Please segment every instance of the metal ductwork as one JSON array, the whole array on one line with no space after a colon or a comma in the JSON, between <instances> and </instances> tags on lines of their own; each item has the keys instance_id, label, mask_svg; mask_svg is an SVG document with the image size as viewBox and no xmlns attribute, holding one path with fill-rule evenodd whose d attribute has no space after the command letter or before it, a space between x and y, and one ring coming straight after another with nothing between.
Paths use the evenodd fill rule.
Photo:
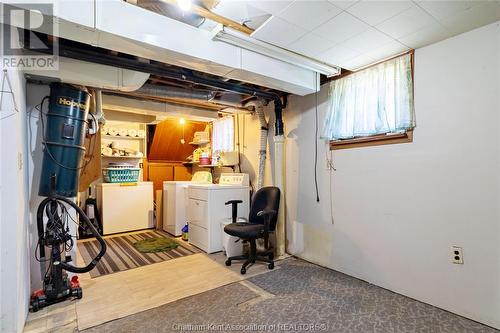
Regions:
<instances>
[{"instance_id":1,"label":"metal ductwork","mask_svg":"<svg viewBox=\"0 0 500 333\"><path fill-rule=\"evenodd\" d=\"M134 93L150 96L169 98L180 98L202 100L207 102L211 100L215 97L215 92L211 91L193 90L188 90L186 89L168 86L163 86L150 84L146 84L140 88L136 91Z\"/></svg>"},{"instance_id":2,"label":"metal ductwork","mask_svg":"<svg viewBox=\"0 0 500 333\"><path fill-rule=\"evenodd\" d=\"M240 102L241 98L241 94L224 92L221 96L215 96L218 94L214 91L194 89L190 89L192 90L175 87L150 84L146 84L142 87L133 93L135 93L147 96L161 97L166 98L177 98L197 100L214 103L235 108L242 109L252 110L254 109L252 105L245 106Z\"/></svg>"}]
</instances>

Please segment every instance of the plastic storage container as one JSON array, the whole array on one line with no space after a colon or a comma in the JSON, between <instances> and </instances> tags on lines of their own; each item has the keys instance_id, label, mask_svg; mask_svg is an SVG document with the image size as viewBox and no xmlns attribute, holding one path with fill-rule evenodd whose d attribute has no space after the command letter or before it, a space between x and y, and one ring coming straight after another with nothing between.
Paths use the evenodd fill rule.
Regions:
<instances>
[{"instance_id":1,"label":"plastic storage container","mask_svg":"<svg viewBox=\"0 0 500 333\"><path fill-rule=\"evenodd\" d=\"M103 178L106 183L129 183L138 182L140 174L140 168L105 168L101 171L103 171Z\"/></svg>"}]
</instances>

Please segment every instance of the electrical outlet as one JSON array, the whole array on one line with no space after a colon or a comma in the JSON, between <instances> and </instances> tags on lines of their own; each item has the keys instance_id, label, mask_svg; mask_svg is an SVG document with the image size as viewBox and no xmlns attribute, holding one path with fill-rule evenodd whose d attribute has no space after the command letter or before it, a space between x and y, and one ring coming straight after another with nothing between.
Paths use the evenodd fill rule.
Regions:
<instances>
[{"instance_id":1,"label":"electrical outlet","mask_svg":"<svg viewBox=\"0 0 500 333\"><path fill-rule=\"evenodd\" d=\"M452 246L451 251L452 249L452 262L455 264L462 264L464 263L463 256L463 252L461 247L456 246Z\"/></svg>"},{"instance_id":2,"label":"electrical outlet","mask_svg":"<svg viewBox=\"0 0 500 333\"><path fill-rule=\"evenodd\" d=\"M328 158L326 158L326 170L335 170L333 163L333 160Z\"/></svg>"}]
</instances>

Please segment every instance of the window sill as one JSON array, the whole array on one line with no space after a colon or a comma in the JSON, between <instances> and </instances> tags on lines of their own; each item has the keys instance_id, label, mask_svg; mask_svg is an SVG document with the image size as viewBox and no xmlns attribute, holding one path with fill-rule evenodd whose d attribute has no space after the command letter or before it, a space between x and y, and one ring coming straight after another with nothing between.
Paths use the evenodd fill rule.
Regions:
<instances>
[{"instance_id":1,"label":"window sill","mask_svg":"<svg viewBox=\"0 0 500 333\"><path fill-rule=\"evenodd\" d=\"M384 145L405 143L409 143L413 141L413 130L406 131L408 132L387 135L385 134L369 136L343 140L334 141L330 141L330 150L335 150L357 148L375 146Z\"/></svg>"}]
</instances>

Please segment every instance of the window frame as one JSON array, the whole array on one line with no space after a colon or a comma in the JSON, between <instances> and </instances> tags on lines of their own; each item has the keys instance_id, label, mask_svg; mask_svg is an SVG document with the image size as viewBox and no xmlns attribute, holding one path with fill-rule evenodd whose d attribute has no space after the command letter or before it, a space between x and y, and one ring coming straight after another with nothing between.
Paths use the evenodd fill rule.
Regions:
<instances>
[{"instance_id":1,"label":"window frame","mask_svg":"<svg viewBox=\"0 0 500 333\"><path fill-rule=\"evenodd\" d=\"M347 139L335 140L330 140L329 143L330 150L337 150L357 148L385 145L407 143L413 142L413 133L415 128L413 128L400 133L384 133ZM361 71L371 67L376 66L384 62L392 60L405 55L410 55L410 59L412 79L412 92L414 95L414 49L411 50L390 58L388 58L355 71L350 71L345 74L333 78L329 81L337 80Z\"/></svg>"}]
</instances>

